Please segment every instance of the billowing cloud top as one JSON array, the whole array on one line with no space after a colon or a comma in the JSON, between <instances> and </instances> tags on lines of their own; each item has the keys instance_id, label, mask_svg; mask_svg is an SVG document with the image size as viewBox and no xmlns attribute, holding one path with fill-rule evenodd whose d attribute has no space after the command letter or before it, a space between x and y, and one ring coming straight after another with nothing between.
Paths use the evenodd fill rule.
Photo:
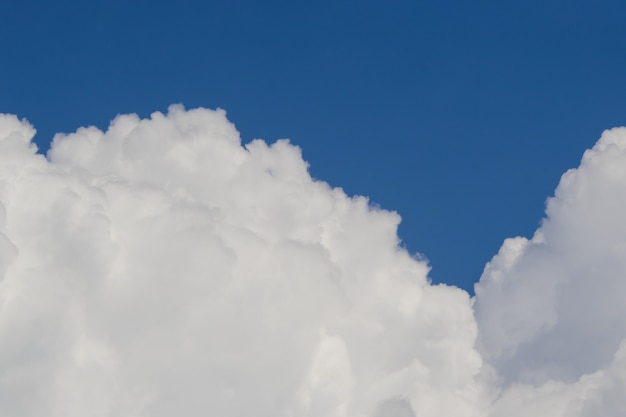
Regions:
<instances>
[{"instance_id":1,"label":"billowing cloud top","mask_svg":"<svg viewBox=\"0 0 626 417\"><path fill-rule=\"evenodd\" d=\"M118 116L105 133L92 127L56 137L46 158L30 143L35 129L11 115L0 115L0 416L223 416L466 417L618 415L626 406L623 396L626 373L625 315L626 227L621 210L626 206L626 130L609 131L583 159L580 169L566 173L548 206L547 218L532 240L510 238L486 268L473 300L459 288L429 284L427 264L408 255L397 243L398 214L373 208L364 197L347 197L342 190L311 179L298 148L283 140L270 145L258 139L242 147L238 133L223 112L172 106L167 115L156 113L144 121L133 115Z\"/></svg>"}]
</instances>

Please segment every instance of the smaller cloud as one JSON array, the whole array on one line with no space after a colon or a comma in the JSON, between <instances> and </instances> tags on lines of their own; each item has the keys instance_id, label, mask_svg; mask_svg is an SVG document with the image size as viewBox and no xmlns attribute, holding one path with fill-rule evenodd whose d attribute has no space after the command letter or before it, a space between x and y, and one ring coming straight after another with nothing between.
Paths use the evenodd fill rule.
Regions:
<instances>
[{"instance_id":1,"label":"smaller cloud","mask_svg":"<svg viewBox=\"0 0 626 417\"><path fill-rule=\"evenodd\" d=\"M532 239L519 238L507 239L498 253L487 266L476 288L475 309L479 329L478 347L487 363L494 368L500 380L501 397L496 403L493 416L518 416L541 415L564 416L621 415L626 406L626 397L614 393L624 391L623 347L626 342L626 279L626 223L624 217L626 206L626 128L618 128L604 132L597 144L585 153L578 168L570 170L563 175L554 196L547 201L546 217Z\"/></svg>"}]
</instances>

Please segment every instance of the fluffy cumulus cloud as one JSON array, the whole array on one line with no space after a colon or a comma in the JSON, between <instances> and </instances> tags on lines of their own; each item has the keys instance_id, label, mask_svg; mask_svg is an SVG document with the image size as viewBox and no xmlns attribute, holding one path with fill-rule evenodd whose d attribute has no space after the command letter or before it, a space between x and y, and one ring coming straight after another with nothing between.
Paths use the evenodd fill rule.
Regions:
<instances>
[{"instance_id":1,"label":"fluffy cumulus cloud","mask_svg":"<svg viewBox=\"0 0 626 417\"><path fill-rule=\"evenodd\" d=\"M626 127L605 132L596 145L585 153L579 167L564 174L554 196L548 200L546 217L531 240L520 237L506 240L499 252L487 266L476 289L476 317L480 329L478 346L485 359L497 372L497 377L503 393L496 407L498 416L522 416L539 415L564 416L622 416L626 410L626 277Z\"/></svg>"},{"instance_id":2,"label":"fluffy cumulus cloud","mask_svg":"<svg viewBox=\"0 0 626 417\"><path fill-rule=\"evenodd\" d=\"M398 214L371 208L364 197L348 197L341 190L311 179L298 148L283 140L270 145L258 139L242 147L238 133L222 111L171 107L167 116L157 112L145 121L133 115L118 116L105 133L93 127L56 137L47 158L37 154L30 142L34 132L27 122L5 115L0 120L0 414L10 416L278 416L481 416L485 392L476 381L483 363L475 347L477 330L468 294L456 288L428 285L426 264L413 258L397 245Z\"/></svg>"},{"instance_id":3,"label":"fluffy cumulus cloud","mask_svg":"<svg viewBox=\"0 0 626 417\"><path fill-rule=\"evenodd\" d=\"M117 116L105 133L92 127L56 137L46 158L30 143L35 129L11 115L0 115L0 415L66 417L238 416L299 417L392 417L619 416L626 408L626 305L626 223L622 212L626 205L626 130L607 131L595 147L586 153L580 167L565 174L547 209L547 217L533 239L510 238L485 269L473 300L459 288L429 284L428 266L398 246L398 214L371 207L364 197L354 197L311 178L299 149L286 141L241 143L238 133L222 111L176 107L143 120L133 115Z\"/></svg>"}]
</instances>

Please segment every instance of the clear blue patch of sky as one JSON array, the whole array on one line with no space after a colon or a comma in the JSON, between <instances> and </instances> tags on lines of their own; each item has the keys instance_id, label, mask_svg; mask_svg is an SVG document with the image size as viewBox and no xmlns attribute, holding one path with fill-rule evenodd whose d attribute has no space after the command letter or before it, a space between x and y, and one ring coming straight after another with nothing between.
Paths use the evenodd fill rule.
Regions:
<instances>
[{"instance_id":1,"label":"clear blue patch of sky","mask_svg":"<svg viewBox=\"0 0 626 417\"><path fill-rule=\"evenodd\" d=\"M594 144L603 129L626 124L626 3L615 1L403 1L227 1L60 1L4 0L0 6L0 112L15 113L30 120L38 130L36 141L45 150L55 132L69 132L89 123L104 129L116 114L132 112L144 116L178 102L190 107L225 108L246 142L258 137L271 141L287 137L302 148L313 175L353 194L367 195L381 207L398 211L404 219L398 232L409 252L421 252L431 261L433 281L454 284L471 291L484 266L506 237L532 234L543 215L545 201L566 169L577 166L583 151Z\"/></svg>"}]
</instances>

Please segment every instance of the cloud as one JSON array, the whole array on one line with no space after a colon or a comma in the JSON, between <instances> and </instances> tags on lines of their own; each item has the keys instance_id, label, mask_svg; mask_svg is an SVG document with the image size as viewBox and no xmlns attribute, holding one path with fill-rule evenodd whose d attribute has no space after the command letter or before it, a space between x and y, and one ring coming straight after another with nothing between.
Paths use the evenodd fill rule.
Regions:
<instances>
[{"instance_id":1,"label":"cloud","mask_svg":"<svg viewBox=\"0 0 626 417\"><path fill-rule=\"evenodd\" d=\"M623 393L626 388L626 223L626 128L607 131L575 170L567 171L547 206L546 217L532 238L508 238L483 273L474 298L456 287L429 284L427 263L409 255L398 243L398 214L372 207L364 197L348 197L342 190L311 178L299 148L282 139L270 145L258 139L244 145L224 112L171 106L167 114L155 113L147 120L133 115L119 115L105 132L90 126L55 138L46 158L30 143L35 129L11 115L0 116L0 415L18 416L237 416L438 417L619 416L626 407Z\"/></svg>"},{"instance_id":2,"label":"cloud","mask_svg":"<svg viewBox=\"0 0 626 417\"><path fill-rule=\"evenodd\" d=\"M509 387L500 404L506 411L497 415L548 415L555 416L620 415L626 409L624 351L626 332L626 224L624 217L626 206L626 128L619 128L605 132L595 146L584 154L580 166L565 173L553 197L548 200L546 218L531 240L520 237L506 240L500 251L487 266L476 288L476 317L480 329L478 345L483 356L496 370L504 387Z\"/></svg>"},{"instance_id":3,"label":"cloud","mask_svg":"<svg viewBox=\"0 0 626 417\"><path fill-rule=\"evenodd\" d=\"M0 241L2 280L0 284L0 414L15 416L208 416L377 416L398 410L397 415L481 415L485 394L477 380L483 362L474 347L477 331L469 296L458 288L429 285L428 266L398 247L398 214L370 207L366 198L346 196L342 190L311 179L298 148L283 140L270 145L258 139L242 147L237 131L222 112L173 106L166 115L157 112L144 121L133 115L118 116L105 133L91 126L68 135L56 135L47 158L37 154L29 141L35 132L28 123L6 115L0 119Z\"/></svg>"}]
</instances>

